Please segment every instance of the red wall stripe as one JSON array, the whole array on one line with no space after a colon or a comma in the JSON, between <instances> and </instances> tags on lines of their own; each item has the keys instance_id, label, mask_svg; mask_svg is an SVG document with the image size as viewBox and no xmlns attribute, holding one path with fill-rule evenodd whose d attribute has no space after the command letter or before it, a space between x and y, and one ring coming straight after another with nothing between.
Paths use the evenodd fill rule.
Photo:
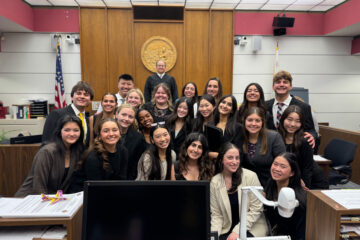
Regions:
<instances>
[{"instance_id":1,"label":"red wall stripe","mask_svg":"<svg viewBox=\"0 0 360 240\"><path fill-rule=\"evenodd\" d=\"M33 8L34 16L34 31L39 32L79 32L79 13L78 9L57 9L37 8Z\"/></svg>"}]
</instances>

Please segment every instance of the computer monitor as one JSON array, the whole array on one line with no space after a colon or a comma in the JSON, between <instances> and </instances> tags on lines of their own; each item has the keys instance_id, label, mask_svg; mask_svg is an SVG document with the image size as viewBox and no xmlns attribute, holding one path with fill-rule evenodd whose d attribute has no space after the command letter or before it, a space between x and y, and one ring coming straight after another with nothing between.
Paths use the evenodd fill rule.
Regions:
<instances>
[{"instance_id":1,"label":"computer monitor","mask_svg":"<svg viewBox=\"0 0 360 240\"><path fill-rule=\"evenodd\" d=\"M111 240L113 239L122 240L208 240L210 236L210 203L209 182L195 181L146 181L142 182L136 181L89 181L85 183L84 198L83 217L82 240Z\"/></svg>"}]
</instances>

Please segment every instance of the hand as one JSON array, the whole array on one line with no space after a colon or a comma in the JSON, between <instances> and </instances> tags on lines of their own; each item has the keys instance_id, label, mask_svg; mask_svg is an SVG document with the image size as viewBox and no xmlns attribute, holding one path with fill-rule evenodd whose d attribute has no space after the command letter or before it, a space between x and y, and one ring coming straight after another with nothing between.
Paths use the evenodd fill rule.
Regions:
<instances>
[{"instance_id":1,"label":"hand","mask_svg":"<svg viewBox=\"0 0 360 240\"><path fill-rule=\"evenodd\" d=\"M237 233L233 232L228 236L227 240L237 240L237 239L239 236Z\"/></svg>"},{"instance_id":2,"label":"hand","mask_svg":"<svg viewBox=\"0 0 360 240\"><path fill-rule=\"evenodd\" d=\"M315 146L315 140L313 136L309 133L308 132L304 132L304 138L306 138L308 143L309 143L309 144L313 149Z\"/></svg>"},{"instance_id":3,"label":"hand","mask_svg":"<svg viewBox=\"0 0 360 240\"><path fill-rule=\"evenodd\" d=\"M303 180L301 178L301 185L304 190L307 191L309 190L308 186L307 188Z\"/></svg>"}]
</instances>

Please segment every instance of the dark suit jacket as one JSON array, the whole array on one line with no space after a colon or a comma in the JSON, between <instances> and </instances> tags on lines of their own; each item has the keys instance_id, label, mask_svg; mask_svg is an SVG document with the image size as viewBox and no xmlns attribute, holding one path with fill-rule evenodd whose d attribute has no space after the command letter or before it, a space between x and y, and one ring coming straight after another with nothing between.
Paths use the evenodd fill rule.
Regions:
<instances>
[{"instance_id":1,"label":"dark suit jacket","mask_svg":"<svg viewBox=\"0 0 360 240\"><path fill-rule=\"evenodd\" d=\"M53 140L55 130L56 130L57 125L63 117L67 115L71 115L75 116L75 113L70 104L67 107L59 109L53 111L47 116L43 131L42 139L42 143L49 142ZM85 144L87 148L89 145L90 136L89 125L89 121L88 117L85 117L86 122L88 131L87 132Z\"/></svg>"},{"instance_id":2,"label":"dark suit jacket","mask_svg":"<svg viewBox=\"0 0 360 240\"><path fill-rule=\"evenodd\" d=\"M178 160L181 146L185 140L185 139L187 135L183 127L179 132L175 138L175 131L171 131L170 133L171 139L171 149L175 151Z\"/></svg>"},{"instance_id":3,"label":"dark suit jacket","mask_svg":"<svg viewBox=\"0 0 360 240\"><path fill-rule=\"evenodd\" d=\"M167 75L166 72L162 79L156 74L149 76L146 81L144 91L145 102L150 102L151 100L152 92L155 86L159 84L159 83L163 83L163 82L167 84L171 92L173 103L178 97L178 93L176 81L173 76Z\"/></svg>"},{"instance_id":4,"label":"dark suit jacket","mask_svg":"<svg viewBox=\"0 0 360 240\"><path fill-rule=\"evenodd\" d=\"M311 108L310 105L299 100L292 96L292 98L290 102L290 105L294 105L298 106L303 110L305 117L305 122L304 131L308 132L316 138L317 136L315 129L313 120L311 112ZM266 102L267 112L269 116L267 119L267 128L270 129L277 130L273 118L273 114L272 109L275 99L271 99L267 101Z\"/></svg>"},{"instance_id":5,"label":"dark suit jacket","mask_svg":"<svg viewBox=\"0 0 360 240\"><path fill-rule=\"evenodd\" d=\"M128 164L127 179L130 180L135 180L137 176L137 170L138 162L141 156L146 149L147 145L142 135L131 128L129 128L126 134L118 144L123 144L123 146L127 149L128 159Z\"/></svg>"}]
</instances>

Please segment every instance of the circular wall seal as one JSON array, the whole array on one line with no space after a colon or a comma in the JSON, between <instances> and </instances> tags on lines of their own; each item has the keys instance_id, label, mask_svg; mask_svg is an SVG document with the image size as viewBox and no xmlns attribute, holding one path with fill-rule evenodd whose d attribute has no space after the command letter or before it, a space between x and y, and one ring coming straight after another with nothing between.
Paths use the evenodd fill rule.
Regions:
<instances>
[{"instance_id":1,"label":"circular wall seal","mask_svg":"<svg viewBox=\"0 0 360 240\"><path fill-rule=\"evenodd\" d=\"M177 55L176 49L173 43L168 39L164 37L158 36L153 36L146 41L143 45L141 51L141 58L144 65L149 71L156 73L156 61L163 60L166 64L166 71L170 70L175 66Z\"/></svg>"}]
</instances>

